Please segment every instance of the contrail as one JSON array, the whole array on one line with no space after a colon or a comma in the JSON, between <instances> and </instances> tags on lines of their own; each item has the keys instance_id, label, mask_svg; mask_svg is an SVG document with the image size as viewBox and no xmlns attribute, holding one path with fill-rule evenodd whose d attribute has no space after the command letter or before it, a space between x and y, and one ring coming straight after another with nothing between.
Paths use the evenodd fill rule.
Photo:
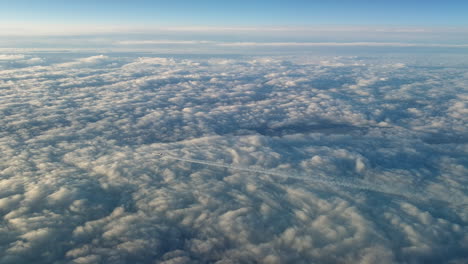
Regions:
<instances>
[{"instance_id":1,"label":"contrail","mask_svg":"<svg viewBox=\"0 0 468 264\"><path fill-rule=\"evenodd\" d=\"M243 167L237 166L221 163L212 162L203 160L187 158L181 158L170 155L166 153L159 153L161 158L191 163L200 164L209 166L225 168L240 171L249 172L268 175L275 176L285 179L295 179L308 182L315 183L323 184L331 186L338 186L343 187L377 192L396 195L407 197L415 197L414 193L407 191L396 190L393 188L389 188L385 186L378 186L374 184L363 181L346 181L342 179L335 179L316 177L309 177L311 176L303 177L290 175L278 172L255 168Z\"/></svg>"},{"instance_id":2,"label":"contrail","mask_svg":"<svg viewBox=\"0 0 468 264\"><path fill-rule=\"evenodd\" d=\"M429 200L430 201L437 201L451 204L462 210L468 206L466 199L452 195L443 197L436 197L423 190L418 190L414 188L408 189L410 188L399 187L384 185L378 185L360 180L355 180L351 181L342 179L332 178L326 178L314 176L298 176L257 168L243 167L220 163L197 159L187 158L181 158L165 153L157 153L161 158L210 166L230 169L240 171L249 172L274 176L284 179L296 179L305 182L322 184L335 187L342 187L375 192L403 197L407 199L421 201Z\"/></svg>"}]
</instances>

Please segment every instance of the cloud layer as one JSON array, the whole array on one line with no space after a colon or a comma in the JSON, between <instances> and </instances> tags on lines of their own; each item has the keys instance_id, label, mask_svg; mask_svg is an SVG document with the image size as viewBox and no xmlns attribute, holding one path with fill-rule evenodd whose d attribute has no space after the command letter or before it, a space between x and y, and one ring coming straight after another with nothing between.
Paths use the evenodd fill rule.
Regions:
<instances>
[{"instance_id":1,"label":"cloud layer","mask_svg":"<svg viewBox=\"0 0 468 264\"><path fill-rule=\"evenodd\" d=\"M55 50L75 50L95 52L98 50L120 52L153 52L161 54L175 53L180 54L247 54L260 55L285 54L311 52L318 54L332 54L337 52L350 51L354 55L364 47L369 56L371 47L374 52L389 52L388 48L417 52L421 49L442 52L454 52L466 53L468 49L468 27L423 27L317 26L300 27L296 26L284 27L267 26L259 27L174 27L103 25L67 25L15 24L10 22L0 23L0 48Z\"/></svg>"},{"instance_id":2,"label":"cloud layer","mask_svg":"<svg viewBox=\"0 0 468 264\"><path fill-rule=\"evenodd\" d=\"M0 54L0 217L0 263L312 263L463 263L468 261L468 215L466 205L468 201L468 136L468 66L465 57L329 57L264 57L208 56L162 57L109 54L28 54ZM374 187L363 190L339 183L364 183ZM187 162L183 159L230 165L234 168ZM179 159L160 158L161 151ZM262 170L272 171L277 174L264 174Z\"/></svg>"}]
</instances>

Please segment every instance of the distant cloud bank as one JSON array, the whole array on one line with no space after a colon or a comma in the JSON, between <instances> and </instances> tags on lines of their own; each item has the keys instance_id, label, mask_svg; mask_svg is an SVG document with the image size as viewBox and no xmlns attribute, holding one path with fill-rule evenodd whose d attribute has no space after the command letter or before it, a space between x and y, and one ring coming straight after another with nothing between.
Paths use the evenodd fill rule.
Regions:
<instances>
[{"instance_id":1,"label":"distant cloud bank","mask_svg":"<svg viewBox=\"0 0 468 264\"><path fill-rule=\"evenodd\" d=\"M452 48L468 48L468 44L447 44L419 43L385 42L227 42L205 41L188 41L166 40L134 40L130 41L119 41L115 43L118 45L188 45L198 45L203 44L226 47L263 47L261 46L270 47L429 47Z\"/></svg>"},{"instance_id":2,"label":"distant cloud bank","mask_svg":"<svg viewBox=\"0 0 468 264\"><path fill-rule=\"evenodd\" d=\"M404 48L461 49L468 49L468 28L464 27L382 27L350 26L266 27L165 27L143 26L93 25L48 25L12 24L6 23L0 26L0 48L69 49L82 49L110 51L151 51L163 53L244 53L254 50L258 54L259 48L280 49L284 52L293 51L302 52L319 47L351 48L356 47Z\"/></svg>"}]
</instances>

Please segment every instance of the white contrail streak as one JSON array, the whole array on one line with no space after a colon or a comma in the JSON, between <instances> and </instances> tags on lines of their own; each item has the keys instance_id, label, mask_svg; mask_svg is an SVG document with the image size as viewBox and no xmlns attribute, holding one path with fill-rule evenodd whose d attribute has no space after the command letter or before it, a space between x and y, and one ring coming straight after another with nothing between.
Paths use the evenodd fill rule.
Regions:
<instances>
[{"instance_id":1,"label":"white contrail streak","mask_svg":"<svg viewBox=\"0 0 468 264\"><path fill-rule=\"evenodd\" d=\"M185 158L181 158L165 153L157 153L161 158L166 159L198 164L235 170L240 171L269 175L279 177L283 179L296 179L304 182L324 184L330 186L351 188L356 189L376 192L404 197L411 200L417 200L421 201L428 200L445 202L451 204L464 210L468 204L466 199L453 195L441 197L432 195L426 191L413 188L407 188L384 185L378 185L364 181L358 180L349 181L349 180L333 178L328 178L306 175L302 176L296 176L284 173L266 170L265 169L244 167L236 166L227 164L208 161L197 159Z\"/></svg>"},{"instance_id":2,"label":"white contrail streak","mask_svg":"<svg viewBox=\"0 0 468 264\"><path fill-rule=\"evenodd\" d=\"M165 159L175 160L192 163L224 168L240 171L256 173L270 175L279 177L285 179L296 179L307 182L323 184L331 186L338 186L356 189L371 191L396 195L407 197L414 197L414 194L406 191L396 190L384 186L382 187L367 182L361 181L348 181L341 179L335 179L316 177L311 177L307 176L303 177L290 175L278 172L255 168L242 167L219 163L196 159L186 158L181 158L170 155L169 154L159 153L160 156Z\"/></svg>"}]
</instances>

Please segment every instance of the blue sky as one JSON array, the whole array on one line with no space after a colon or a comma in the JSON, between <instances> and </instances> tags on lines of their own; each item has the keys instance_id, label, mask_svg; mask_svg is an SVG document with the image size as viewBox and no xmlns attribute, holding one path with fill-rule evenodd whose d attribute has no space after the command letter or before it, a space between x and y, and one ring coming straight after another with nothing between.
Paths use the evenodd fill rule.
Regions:
<instances>
[{"instance_id":1,"label":"blue sky","mask_svg":"<svg viewBox=\"0 0 468 264\"><path fill-rule=\"evenodd\" d=\"M42 1L26 0L17 0L13 1L0 1L0 21L13 23L76 24L122 24L133 25L144 24L169 26L199 25L216 26L237 25L242 26L275 25L365 25L430 26L468 26L468 1L457 0L441 1L411 1L397 0L389 1L375 0L371 1L367 0L342 1L334 0L321 1L305 0L265 0L249 1L245 0L227 1L204 0L196 1L179 0L163 1L137 0L128 1L118 0L102 0L98 1L84 0L79 1L57 0Z\"/></svg>"},{"instance_id":2,"label":"blue sky","mask_svg":"<svg viewBox=\"0 0 468 264\"><path fill-rule=\"evenodd\" d=\"M137 0L128 1L118 0L83 0L79 1L61 0L38 1L28 0L0 1L0 48L100 48L138 50L157 47L158 52L193 51L202 52L228 52L236 52L248 49L257 51L266 50L265 43L273 43L267 49L309 50L308 43L321 46L350 43L355 46L394 46L405 47L409 44L430 47L434 46L448 48L468 47L468 1L430 1L334 0L321 1L307 0L247 0L225 1L203 0L194 1L180 0L163 1Z\"/></svg>"}]
</instances>

